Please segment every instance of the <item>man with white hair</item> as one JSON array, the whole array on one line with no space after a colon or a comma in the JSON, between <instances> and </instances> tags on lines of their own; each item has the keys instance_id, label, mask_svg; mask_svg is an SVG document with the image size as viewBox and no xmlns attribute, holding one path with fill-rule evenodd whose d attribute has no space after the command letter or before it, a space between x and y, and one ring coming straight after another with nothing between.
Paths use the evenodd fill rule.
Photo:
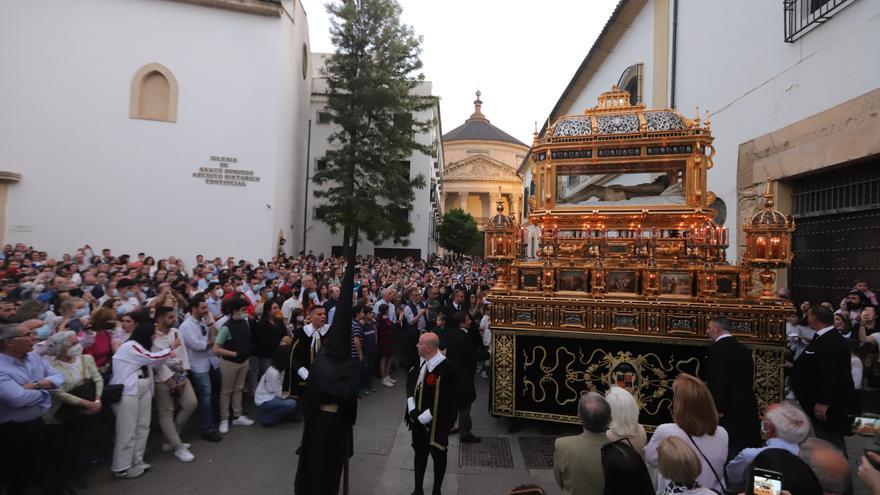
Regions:
<instances>
[{"instance_id":1,"label":"man with white hair","mask_svg":"<svg viewBox=\"0 0 880 495\"><path fill-rule=\"evenodd\" d=\"M377 317L379 314L379 306L382 304L388 304L388 310L387 317L392 323L396 322L397 315L395 306L392 301L396 293L395 289L392 287L388 287L382 290L382 298L374 303L373 312Z\"/></svg>"},{"instance_id":2,"label":"man with white hair","mask_svg":"<svg viewBox=\"0 0 880 495\"><path fill-rule=\"evenodd\" d=\"M795 455L799 454L800 446L810 434L810 420L799 406L789 400L779 403L775 403L768 406L761 424L762 435L766 438L765 446L756 448L745 448L732 460L727 465L727 476L730 483L729 488L741 491L744 487L746 473L749 466L760 453L768 449L783 449Z\"/></svg>"}]
</instances>

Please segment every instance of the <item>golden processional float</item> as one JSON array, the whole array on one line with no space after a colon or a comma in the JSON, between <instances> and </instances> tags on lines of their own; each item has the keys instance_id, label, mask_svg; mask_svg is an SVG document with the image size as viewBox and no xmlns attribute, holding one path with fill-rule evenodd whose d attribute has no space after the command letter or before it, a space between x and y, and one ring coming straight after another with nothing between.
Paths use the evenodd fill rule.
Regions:
<instances>
[{"instance_id":1,"label":"golden processional float","mask_svg":"<svg viewBox=\"0 0 880 495\"><path fill-rule=\"evenodd\" d=\"M497 265L497 283L490 293L493 374L490 407L492 415L577 423L577 401L584 390L603 392L613 383L631 391L641 407L641 422L650 428L671 419L672 380L682 371L702 377L708 342L705 330L711 317L727 316L737 339L751 349L755 364L754 388L761 409L783 397L782 363L786 340L785 317L794 307L774 295L775 270L790 264L793 220L773 209L773 198L768 185L764 205L743 227L746 243L740 267L727 261L728 229L715 223L714 194L707 190L707 175L714 153L709 121L691 120L673 110L645 110L644 105L631 105L629 93L613 88L599 97L598 105L581 115L559 117L540 140L537 134L529 158L536 191L529 198L529 222L541 229L540 246L534 260L519 255L524 228L500 206L485 228L485 256ZM757 272L761 291L753 293L753 275Z\"/></svg>"}]
</instances>

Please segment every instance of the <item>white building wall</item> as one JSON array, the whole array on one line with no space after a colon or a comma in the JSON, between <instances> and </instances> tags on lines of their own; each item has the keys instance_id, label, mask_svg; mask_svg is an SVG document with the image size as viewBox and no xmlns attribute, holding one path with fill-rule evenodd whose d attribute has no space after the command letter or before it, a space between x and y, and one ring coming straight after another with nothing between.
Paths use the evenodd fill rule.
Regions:
<instances>
[{"instance_id":1,"label":"white building wall","mask_svg":"<svg viewBox=\"0 0 880 495\"><path fill-rule=\"evenodd\" d=\"M278 146L280 150L278 173L274 184L273 223L271 242L276 249L280 233L287 240L283 248L287 254L299 253L302 241L305 183L310 112L310 100L312 80L312 67L308 26L301 1L291 1L289 6L285 5L293 15L295 22L282 22L283 49L280 64L282 69L281 108L288 109L280 114ZM307 55L304 61L303 52Z\"/></svg>"},{"instance_id":2,"label":"white building wall","mask_svg":"<svg viewBox=\"0 0 880 495\"><path fill-rule=\"evenodd\" d=\"M439 176L434 167L435 160L442 160L442 156L439 105L435 105L431 109L420 112L413 116L417 120L432 120L434 125L431 131L416 135L416 141L424 145L435 144L439 156L435 157L416 152L410 158L410 175L412 179L419 174L423 175L426 183L425 187L415 190L415 196L409 218L414 230L408 238L410 243L404 246L390 241L377 245L363 239L359 240L358 255L373 255L375 247L386 248L419 249L421 258L426 258L437 251L431 235L432 220L437 210L439 199L431 200L431 178ZM317 123L317 115L326 107L326 80L322 78L320 70L325 54L313 54L314 71L313 92L310 114L312 121L309 175L313 174L318 160L324 157L330 146L329 138L333 130L333 125ZM342 245L342 233L332 234L328 226L314 217L314 211L320 200L314 197L315 184L310 182L306 242L306 252L311 251L316 255L321 254L330 255L332 247ZM413 91L420 96L431 97L431 82L424 82Z\"/></svg>"},{"instance_id":3,"label":"white building wall","mask_svg":"<svg viewBox=\"0 0 880 495\"><path fill-rule=\"evenodd\" d=\"M695 105L710 112L716 151L715 166L709 173L709 188L726 202L732 246L736 246L739 227L746 219L736 219L737 167L739 146L744 142L799 121L880 87L880 64L876 63L876 47L880 46L880 1L858 0L823 24L792 43L784 43L781 2L749 0L740 2L680 2L676 103L681 112L693 117ZM706 19L725 19L708 29Z\"/></svg>"},{"instance_id":4,"label":"white building wall","mask_svg":"<svg viewBox=\"0 0 880 495\"><path fill-rule=\"evenodd\" d=\"M213 256L267 257L273 254L277 228L290 223L283 199L289 168L298 143L290 136L303 131L289 111L290 100L309 91L301 87L291 88L283 64L301 58L301 45L292 45L281 24L291 22L286 17L267 17L173 2L84 0L73 2L54 0L43 2L0 2L0 108L4 109L0 124L0 169L23 173L21 182L10 187L7 200L7 242L26 242L57 256L88 242L97 249L108 247L117 253L145 251L158 256L176 255L190 261L197 253ZM131 79L140 66L158 62L172 71L179 85L177 123L129 119ZM253 170L262 180L244 187L213 186L191 176L201 166L217 166L208 160L213 154L238 158L237 168ZM292 38L308 38L305 18L300 8Z\"/></svg>"},{"instance_id":5,"label":"white building wall","mask_svg":"<svg viewBox=\"0 0 880 495\"><path fill-rule=\"evenodd\" d=\"M649 0L627 29L626 32L608 54L603 62L597 69L571 107L561 110L560 115L581 113L586 109L596 107L599 94L609 91L612 85L616 84L625 70L633 64L643 63L643 101L649 108L653 105L652 96L654 64L653 60L654 12L654 0Z\"/></svg>"}]
</instances>

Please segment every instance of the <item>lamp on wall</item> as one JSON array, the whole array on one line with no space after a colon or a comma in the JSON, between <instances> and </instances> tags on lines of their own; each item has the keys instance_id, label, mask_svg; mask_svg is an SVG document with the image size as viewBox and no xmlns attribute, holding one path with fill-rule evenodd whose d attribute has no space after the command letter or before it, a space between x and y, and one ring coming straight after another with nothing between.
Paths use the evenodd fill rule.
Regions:
<instances>
[{"instance_id":1,"label":"lamp on wall","mask_svg":"<svg viewBox=\"0 0 880 495\"><path fill-rule=\"evenodd\" d=\"M763 269L758 277L763 287L760 297L764 299L775 299L774 287L776 276L775 270L789 266L792 260L791 239L795 226L792 216L786 216L774 208L774 199L771 179L767 178L764 195L764 206L752 216L751 220L742 227L746 235L746 248L743 257L743 266L750 266Z\"/></svg>"}]
</instances>

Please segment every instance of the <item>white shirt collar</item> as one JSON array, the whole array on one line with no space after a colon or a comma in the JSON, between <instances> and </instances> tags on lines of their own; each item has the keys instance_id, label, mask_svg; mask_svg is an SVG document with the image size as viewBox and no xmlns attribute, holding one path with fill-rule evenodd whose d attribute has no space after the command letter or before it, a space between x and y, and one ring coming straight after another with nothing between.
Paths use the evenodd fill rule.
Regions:
<instances>
[{"instance_id":1,"label":"white shirt collar","mask_svg":"<svg viewBox=\"0 0 880 495\"><path fill-rule=\"evenodd\" d=\"M715 342L718 342L723 339L732 337L733 336L729 333L726 333L721 335L715 339Z\"/></svg>"},{"instance_id":2,"label":"white shirt collar","mask_svg":"<svg viewBox=\"0 0 880 495\"><path fill-rule=\"evenodd\" d=\"M815 337L816 338L820 337L826 333L830 330L834 329L833 325L832 325L817 331Z\"/></svg>"},{"instance_id":3,"label":"white shirt collar","mask_svg":"<svg viewBox=\"0 0 880 495\"><path fill-rule=\"evenodd\" d=\"M446 359L445 355L441 352L437 352L431 359L427 361L427 366L428 372L432 372L436 367ZM421 364L425 364L425 359L420 357Z\"/></svg>"},{"instance_id":4,"label":"white shirt collar","mask_svg":"<svg viewBox=\"0 0 880 495\"><path fill-rule=\"evenodd\" d=\"M303 329L304 333L309 337L313 337L312 336L315 331L315 327L311 324L307 324ZM326 324L321 327L317 329L317 330L321 337L325 336L330 326Z\"/></svg>"}]
</instances>

